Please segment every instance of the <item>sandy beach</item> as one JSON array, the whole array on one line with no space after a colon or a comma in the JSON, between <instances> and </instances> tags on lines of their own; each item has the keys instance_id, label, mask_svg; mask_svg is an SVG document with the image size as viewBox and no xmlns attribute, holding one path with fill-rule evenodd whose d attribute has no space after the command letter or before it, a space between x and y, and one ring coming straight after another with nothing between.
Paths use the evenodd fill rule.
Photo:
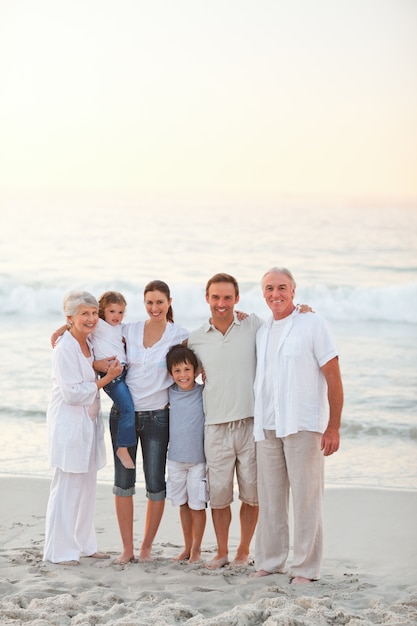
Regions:
<instances>
[{"instance_id":1,"label":"sandy beach","mask_svg":"<svg viewBox=\"0 0 417 626\"><path fill-rule=\"evenodd\" d=\"M110 484L98 484L96 523L100 550L108 552L112 558L108 560L83 559L78 567L61 566L42 562L45 513L49 484L48 480L3 476L0 480L0 622L3 626L29 623L33 626L105 624L131 626L185 624L189 626L339 624L341 625L417 624L417 492L327 487L325 501L325 556L321 581L301 586L290 585L287 576L278 574L263 578L250 578L255 566L235 570L229 566L217 571L209 571L202 564L191 565L171 561L183 544L178 510L168 502L154 549L154 559L151 563L116 566L112 562L120 547ZM143 526L145 499L143 490L136 494L135 539L139 546ZM205 559L210 559L215 548L210 512L203 546ZM238 540L238 503L234 503L230 543L235 550Z\"/></svg>"}]
</instances>

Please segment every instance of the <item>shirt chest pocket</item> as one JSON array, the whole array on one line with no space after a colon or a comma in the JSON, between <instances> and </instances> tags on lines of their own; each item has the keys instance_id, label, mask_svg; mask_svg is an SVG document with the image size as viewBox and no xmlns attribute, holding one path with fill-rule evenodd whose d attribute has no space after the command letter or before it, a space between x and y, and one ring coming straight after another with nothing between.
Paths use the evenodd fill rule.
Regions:
<instances>
[{"instance_id":1,"label":"shirt chest pocket","mask_svg":"<svg viewBox=\"0 0 417 626\"><path fill-rule=\"evenodd\" d=\"M288 357L300 357L302 352L301 347L301 338L293 337L286 338L282 347L282 354Z\"/></svg>"}]
</instances>

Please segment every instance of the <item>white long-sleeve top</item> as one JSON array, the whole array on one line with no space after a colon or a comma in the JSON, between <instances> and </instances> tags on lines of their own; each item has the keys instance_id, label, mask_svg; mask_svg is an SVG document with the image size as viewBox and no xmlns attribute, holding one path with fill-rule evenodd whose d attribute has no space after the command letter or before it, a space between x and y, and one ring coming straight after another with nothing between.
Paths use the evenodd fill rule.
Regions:
<instances>
[{"instance_id":1,"label":"white long-sleeve top","mask_svg":"<svg viewBox=\"0 0 417 626\"><path fill-rule=\"evenodd\" d=\"M88 471L89 461L92 450L94 429L97 433L96 466L98 470L106 464L106 453L104 439L104 426L100 408L98 388L95 381L96 375L88 359L83 355L79 343L67 330L56 345L53 351L52 362L52 396L47 411L48 443L49 460L52 467L57 467L66 472L81 473ZM88 409L97 402L98 412L95 418L90 417ZM87 340L91 349L91 343Z\"/></svg>"}]
</instances>

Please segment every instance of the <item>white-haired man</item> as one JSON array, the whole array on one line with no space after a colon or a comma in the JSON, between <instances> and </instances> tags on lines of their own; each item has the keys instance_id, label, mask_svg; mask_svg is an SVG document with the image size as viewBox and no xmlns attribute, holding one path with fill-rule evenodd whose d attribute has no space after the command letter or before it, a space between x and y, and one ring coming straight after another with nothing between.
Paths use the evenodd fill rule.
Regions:
<instances>
[{"instance_id":1,"label":"white-haired man","mask_svg":"<svg viewBox=\"0 0 417 626\"><path fill-rule=\"evenodd\" d=\"M262 278L263 296L273 315L257 332L257 366L255 384L254 434L256 439L259 512L255 549L255 576L264 576L274 573L284 573L289 551L289 524L288 520L289 494L291 489L294 507L294 554L289 573L292 583L307 583L319 578L323 552L322 507L324 484L324 457L332 454L339 449L341 415L343 403L343 390L337 352L329 326L324 318L313 313L299 314L293 302L296 284L290 271L285 268L272 268Z\"/></svg>"}]
</instances>

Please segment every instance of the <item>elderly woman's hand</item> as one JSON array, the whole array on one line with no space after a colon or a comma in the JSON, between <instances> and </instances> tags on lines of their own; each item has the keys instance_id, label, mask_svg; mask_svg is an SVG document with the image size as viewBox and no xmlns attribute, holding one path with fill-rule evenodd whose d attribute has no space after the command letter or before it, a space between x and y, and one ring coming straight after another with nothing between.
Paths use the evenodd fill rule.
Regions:
<instances>
[{"instance_id":1,"label":"elderly woman's hand","mask_svg":"<svg viewBox=\"0 0 417 626\"><path fill-rule=\"evenodd\" d=\"M123 366L117 358L111 362L107 371L107 376L111 377L111 380L121 375L123 371Z\"/></svg>"},{"instance_id":2,"label":"elderly woman's hand","mask_svg":"<svg viewBox=\"0 0 417 626\"><path fill-rule=\"evenodd\" d=\"M101 389L110 383L116 378L122 374L123 370L123 366L117 358L113 356L113 359L105 359L101 361L106 362L108 366L105 375L97 378L96 383L98 389Z\"/></svg>"},{"instance_id":3,"label":"elderly woman's hand","mask_svg":"<svg viewBox=\"0 0 417 626\"><path fill-rule=\"evenodd\" d=\"M99 372L100 373L107 373L112 362L116 361L116 356L111 356L113 357L106 358L106 359L94 360L93 366L95 371Z\"/></svg>"}]
</instances>

